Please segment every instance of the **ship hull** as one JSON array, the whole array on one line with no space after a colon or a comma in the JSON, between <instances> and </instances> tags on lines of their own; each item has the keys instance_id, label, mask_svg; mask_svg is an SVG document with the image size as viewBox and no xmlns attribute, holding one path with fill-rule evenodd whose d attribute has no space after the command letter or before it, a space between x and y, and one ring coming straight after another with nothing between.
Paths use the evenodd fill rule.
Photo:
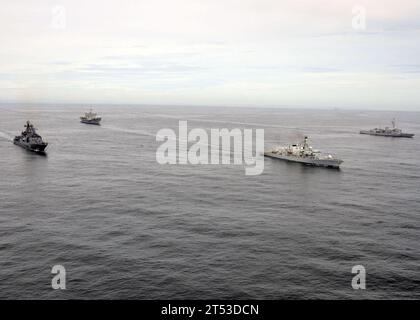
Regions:
<instances>
[{"instance_id":1,"label":"ship hull","mask_svg":"<svg viewBox=\"0 0 420 320\"><path fill-rule=\"evenodd\" d=\"M100 121L102 120L98 119L100 120L89 120L81 119L81 121L80 122L85 124L96 125L100 125Z\"/></svg>"},{"instance_id":2,"label":"ship hull","mask_svg":"<svg viewBox=\"0 0 420 320\"><path fill-rule=\"evenodd\" d=\"M384 133L378 133L367 131L362 131L364 130L360 131L360 134L364 134L368 135L377 136L391 137L398 138L413 138L415 134L405 133L396 134L388 133L390 134Z\"/></svg>"},{"instance_id":3,"label":"ship hull","mask_svg":"<svg viewBox=\"0 0 420 320\"><path fill-rule=\"evenodd\" d=\"M302 159L297 157L281 155L272 153L270 152L266 152L265 151L264 156L277 159L284 160L289 162L293 162L300 163L306 165L330 168L339 169L340 164L344 161L337 159Z\"/></svg>"},{"instance_id":4,"label":"ship hull","mask_svg":"<svg viewBox=\"0 0 420 320\"><path fill-rule=\"evenodd\" d=\"M29 151L40 154L44 154L46 153L45 151L46 147L47 149L48 143L42 144L32 144L23 142L15 139L13 142L14 144L23 148Z\"/></svg>"}]
</instances>

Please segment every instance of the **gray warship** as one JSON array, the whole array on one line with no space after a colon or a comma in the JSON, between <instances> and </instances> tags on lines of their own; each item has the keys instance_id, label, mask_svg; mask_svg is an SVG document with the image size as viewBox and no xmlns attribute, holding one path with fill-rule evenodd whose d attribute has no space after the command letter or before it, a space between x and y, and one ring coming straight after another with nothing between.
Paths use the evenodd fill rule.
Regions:
<instances>
[{"instance_id":1,"label":"gray warship","mask_svg":"<svg viewBox=\"0 0 420 320\"><path fill-rule=\"evenodd\" d=\"M86 124L99 125L102 119L96 113L92 112L92 109L90 109L90 111L85 113L85 115L80 117L81 122Z\"/></svg>"},{"instance_id":2,"label":"gray warship","mask_svg":"<svg viewBox=\"0 0 420 320\"><path fill-rule=\"evenodd\" d=\"M20 136L15 136L13 143L26 149L33 152L44 154L47 147L48 143L43 141L42 137L36 133L36 129L28 120L24 128L26 129L22 132Z\"/></svg>"},{"instance_id":3,"label":"gray warship","mask_svg":"<svg viewBox=\"0 0 420 320\"><path fill-rule=\"evenodd\" d=\"M361 129L360 134L365 134L377 136L393 137L412 138L414 137L414 134L410 133L405 133L400 129L396 128L395 119L393 119L392 122L392 128L386 127L383 129L379 128L375 128L370 130L362 130Z\"/></svg>"},{"instance_id":4,"label":"gray warship","mask_svg":"<svg viewBox=\"0 0 420 320\"><path fill-rule=\"evenodd\" d=\"M335 158L331 155L321 155L321 152L313 149L308 143L308 137L305 136L303 141L299 143L290 145L285 147L276 147L265 152L264 151L264 156L288 161L301 163L307 165L325 167L334 168L338 168L343 161L343 160Z\"/></svg>"}]
</instances>

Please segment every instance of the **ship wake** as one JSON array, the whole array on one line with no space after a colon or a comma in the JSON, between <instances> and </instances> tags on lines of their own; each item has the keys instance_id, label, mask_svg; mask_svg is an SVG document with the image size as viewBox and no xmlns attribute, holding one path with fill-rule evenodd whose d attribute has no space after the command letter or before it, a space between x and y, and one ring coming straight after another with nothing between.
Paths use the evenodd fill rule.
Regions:
<instances>
[{"instance_id":1,"label":"ship wake","mask_svg":"<svg viewBox=\"0 0 420 320\"><path fill-rule=\"evenodd\" d=\"M10 135L10 134L6 132L0 131L0 139L2 139L10 141L13 139L12 135Z\"/></svg>"},{"instance_id":2,"label":"ship wake","mask_svg":"<svg viewBox=\"0 0 420 320\"><path fill-rule=\"evenodd\" d=\"M136 135L148 136L152 137L185 142L190 145L193 142L177 137L174 139L166 136L162 136L156 133L152 133L147 131L122 128L110 125L102 125L101 128L109 130L124 133ZM203 147L207 147L211 148L214 147L218 149L222 154L227 153L233 156L237 154L242 155L242 150L238 151L237 150L227 149L222 146L224 145L217 144L213 144L210 142L205 143L200 141L194 141L194 143ZM249 151L248 154L252 154L253 150L243 146L243 150ZM244 159L248 159L250 157L244 157ZM264 141L260 142L264 144Z\"/></svg>"},{"instance_id":3,"label":"ship wake","mask_svg":"<svg viewBox=\"0 0 420 320\"><path fill-rule=\"evenodd\" d=\"M101 127L108 130L125 133L130 134L138 135L155 137L157 135L143 130L139 130L127 129L109 125L102 125Z\"/></svg>"}]
</instances>

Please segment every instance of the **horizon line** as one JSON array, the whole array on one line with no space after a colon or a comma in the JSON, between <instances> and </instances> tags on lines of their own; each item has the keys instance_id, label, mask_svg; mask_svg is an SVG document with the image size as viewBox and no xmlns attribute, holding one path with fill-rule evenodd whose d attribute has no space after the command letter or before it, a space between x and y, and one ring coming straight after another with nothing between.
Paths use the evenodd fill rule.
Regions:
<instances>
[{"instance_id":1,"label":"horizon line","mask_svg":"<svg viewBox=\"0 0 420 320\"><path fill-rule=\"evenodd\" d=\"M7 105L56 105L79 106L77 105L102 106L118 106L147 107L145 106L154 107L187 107L210 108L235 108L258 109L286 109L315 110L338 111L370 111L393 112L420 112L420 106L417 110L415 107L403 109L381 109L373 107L347 107L325 106L321 106L311 107L299 105L250 105L228 104L224 105L220 104L205 105L201 104L182 104L178 103L170 104L144 103L111 103L99 102L95 103L89 102L4 102L0 101L0 106Z\"/></svg>"}]
</instances>

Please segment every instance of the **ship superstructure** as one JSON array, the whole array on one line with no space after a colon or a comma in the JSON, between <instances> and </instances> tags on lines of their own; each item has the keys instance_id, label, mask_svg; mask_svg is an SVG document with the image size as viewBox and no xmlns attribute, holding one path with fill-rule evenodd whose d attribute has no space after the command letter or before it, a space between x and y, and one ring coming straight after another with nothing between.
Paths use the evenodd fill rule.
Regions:
<instances>
[{"instance_id":1,"label":"ship superstructure","mask_svg":"<svg viewBox=\"0 0 420 320\"><path fill-rule=\"evenodd\" d=\"M30 122L28 120L25 126L25 130L23 131L22 132L20 136L16 136L13 141L15 145L18 145L28 150L38 153L45 153L45 149L47 148L48 144L48 143L43 141L42 137L38 134L37 133L35 128Z\"/></svg>"},{"instance_id":2,"label":"ship superstructure","mask_svg":"<svg viewBox=\"0 0 420 320\"><path fill-rule=\"evenodd\" d=\"M362 130L361 129L360 134L364 134L378 136L393 137L397 137L410 138L414 137L414 134L410 133L406 133L402 132L402 130L396 127L396 123L394 118L392 121L392 128L386 127L384 129L380 128L376 128L369 130Z\"/></svg>"},{"instance_id":3,"label":"ship superstructure","mask_svg":"<svg viewBox=\"0 0 420 320\"><path fill-rule=\"evenodd\" d=\"M336 158L329 154L327 155L322 155L320 151L315 150L309 145L308 141L308 137L305 136L303 141L299 143L294 144L283 147L276 147L266 151L264 155L268 157L289 161L301 163L307 165L326 167L334 168L338 168L343 161L343 160Z\"/></svg>"},{"instance_id":4,"label":"ship superstructure","mask_svg":"<svg viewBox=\"0 0 420 320\"><path fill-rule=\"evenodd\" d=\"M80 117L81 122L87 124L100 125L102 118L92 111L92 109L90 109L90 111L85 113L85 115Z\"/></svg>"}]
</instances>

